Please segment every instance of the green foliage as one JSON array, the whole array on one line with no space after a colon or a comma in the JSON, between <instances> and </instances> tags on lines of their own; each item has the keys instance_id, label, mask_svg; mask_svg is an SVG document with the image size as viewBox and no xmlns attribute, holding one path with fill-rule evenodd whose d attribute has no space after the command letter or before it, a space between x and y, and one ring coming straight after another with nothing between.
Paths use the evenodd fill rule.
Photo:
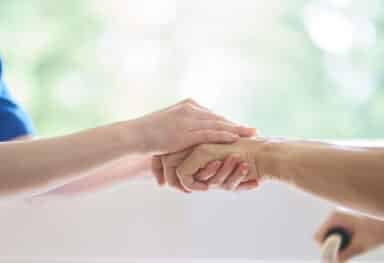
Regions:
<instances>
[{"instance_id":1,"label":"green foliage","mask_svg":"<svg viewBox=\"0 0 384 263\"><path fill-rule=\"evenodd\" d=\"M384 13L380 3L373 19L377 35L377 43L372 48L356 50L340 57L331 55L313 44L306 29L302 15L304 7L309 1L304 0L288 1L282 2L283 14L273 27L269 36L261 35L250 28L239 48L242 60L248 64L261 65L273 70L272 76L245 80L239 90L241 102L234 106L240 108L236 114L238 119L260 128L264 134L273 135L312 138L379 138L384 130L384 90L382 86L384 82L384 38ZM6 74L12 79L17 79L26 86L26 105L42 135L53 135L93 126L112 120L103 106L107 99L113 103L113 96L109 91L111 83L116 83L113 73L106 71L95 59L96 54L95 41L102 32L105 21L91 10L97 2L82 0L53 1L47 0L22 0L18 1L0 1L0 49L6 62ZM361 69L370 72L368 86L359 87L360 91L372 89L367 98L361 100L352 94L355 91L347 85L358 82L358 77L352 73ZM330 76L329 63L346 65L352 70L343 90L340 83ZM372 0L354 2L347 12L353 15L368 16L370 6L379 2ZM233 102L234 98L223 95L223 100L220 105L224 108ZM80 103L68 103L72 94L83 99ZM161 94L174 90L170 87ZM168 97L163 95L161 99L169 101ZM13 84L11 89L18 89Z\"/></svg>"},{"instance_id":2,"label":"green foliage","mask_svg":"<svg viewBox=\"0 0 384 263\"><path fill-rule=\"evenodd\" d=\"M76 107L68 107L57 94L56 84L60 82L72 72L83 72L84 84L98 85L96 81L89 81L91 75L97 75L98 69L84 66L78 58L83 49L87 48L98 33L100 27L97 18L87 12L85 1L79 0L54 1L46 0L27 0L23 1L0 1L0 8L1 48L6 66L6 73L5 78L13 73L15 79L22 79L26 84L26 88L29 98L27 106L28 111L32 116L41 135L56 134L71 131L80 127L92 126L103 120L103 114L94 102L85 101ZM85 87L67 87L74 92L79 88L86 88ZM16 91L18 87L12 85L11 89ZM97 87L93 87L92 92L98 91ZM92 96L98 98L97 94Z\"/></svg>"}]
</instances>

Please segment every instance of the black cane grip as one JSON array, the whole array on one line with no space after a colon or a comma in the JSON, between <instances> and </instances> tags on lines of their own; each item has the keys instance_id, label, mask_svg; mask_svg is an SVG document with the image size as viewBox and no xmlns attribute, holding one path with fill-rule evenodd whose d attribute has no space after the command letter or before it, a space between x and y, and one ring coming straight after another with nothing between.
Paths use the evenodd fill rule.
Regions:
<instances>
[{"instance_id":1,"label":"black cane grip","mask_svg":"<svg viewBox=\"0 0 384 263\"><path fill-rule=\"evenodd\" d=\"M340 236L341 238L341 243L339 251L342 251L346 249L350 244L352 240L352 235L349 231L342 227L334 227L330 229L329 229L326 234L324 238L324 242L329 236L336 234Z\"/></svg>"}]
</instances>

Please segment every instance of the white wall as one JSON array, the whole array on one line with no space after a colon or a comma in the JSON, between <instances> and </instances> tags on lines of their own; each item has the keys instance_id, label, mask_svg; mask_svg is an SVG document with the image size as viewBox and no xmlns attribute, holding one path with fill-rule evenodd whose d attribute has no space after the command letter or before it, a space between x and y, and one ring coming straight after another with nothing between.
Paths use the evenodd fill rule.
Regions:
<instances>
[{"instance_id":1,"label":"white wall","mask_svg":"<svg viewBox=\"0 0 384 263\"><path fill-rule=\"evenodd\" d=\"M248 258L266 258L317 259L318 251L312 240L312 233L325 217L328 211L327 205L306 195L278 185L268 184L257 191L239 194L231 194L219 192L204 194L183 195L165 189L159 190L151 183L133 183L112 191L69 201L58 201L32 205L24 204L9 204L0 208L0 257L28 257L169 257Z\"/></svg>"}]
</instances>

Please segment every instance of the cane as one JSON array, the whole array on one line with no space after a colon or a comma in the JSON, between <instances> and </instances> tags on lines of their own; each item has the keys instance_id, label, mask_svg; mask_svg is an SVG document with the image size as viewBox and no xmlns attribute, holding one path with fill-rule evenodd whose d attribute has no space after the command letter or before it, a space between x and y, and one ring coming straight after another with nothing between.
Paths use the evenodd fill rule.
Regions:
<instances>
[{"instance_id":1,"label":"cane","mask_svg":"<svg viewBox=\"0 0 384 263\"><path fill-rule=\"evenodd\" d=\"M342 227L335 227L328 230L328 231L325 236L323 245L321 250L322 252L322 263L338 263L338 253L346 249L349 245L351 241L352 237L349 231Z\"/></svg>"}]
</instances>

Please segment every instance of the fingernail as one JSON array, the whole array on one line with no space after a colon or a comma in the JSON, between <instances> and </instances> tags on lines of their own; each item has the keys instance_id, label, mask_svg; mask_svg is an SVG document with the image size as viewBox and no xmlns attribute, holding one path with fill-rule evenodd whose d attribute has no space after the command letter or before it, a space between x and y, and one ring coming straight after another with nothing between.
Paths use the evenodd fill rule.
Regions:
<instances>
[{"instance_id":1,"label":"fingernail","mask_svg":"<svg viewBox=\"0 0 384 263\"><path fill-rule=\"evenodd\" d=\"M249 165L247 163L243 163L241 166L241 171L243 175L247 175L247 174L249 170Z\"/></svg>"},{"instance_id":2,"label":"fingernail","mask_svg":"<svg viewBox=\"0 0 384 263\"><path fill-rule=\"evenodd\" d=\"M254 134L256 133L256 129L254 128L243 126L239 126L239 128L243 131L245 131L245 133L250 134Z\"/></svg>"}]
</instances>

